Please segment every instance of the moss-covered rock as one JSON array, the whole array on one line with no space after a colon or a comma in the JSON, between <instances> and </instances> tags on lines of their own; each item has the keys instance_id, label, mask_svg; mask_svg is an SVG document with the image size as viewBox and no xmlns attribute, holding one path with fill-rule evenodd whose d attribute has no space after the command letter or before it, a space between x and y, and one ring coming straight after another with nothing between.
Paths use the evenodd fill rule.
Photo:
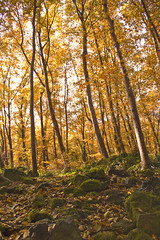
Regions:
<instances>
[{"instance_id":1,"label":"moss-covered rock","mask_svg":"<svg viewBox=\"0 0 160 240\"><path fill-rule=\"evenodd\" d=\"M30 177L22 177L21 180L23 183L28 184L34 184L36 182Z\"/></svg>"},{"instance_id":2,"label":"moss-covered rock","mask_svg":"<svg viewBox=\"0 0 160 240\"><path fill-rule=\"evenodd\" d=\"M108 232L101 232L97 233L94 237L94 240L117 240L117 239L116 235L112 232L106 231Z\"/></svg>"},{"instance_id":3,"label":"moss-covered rock","mask_svg":"<svg viewBox=\"0 0 160 240\"><path fill-rule=\"evenodd\" d=\"M93 191L97 192L101 191L103 187L101 182L98 180L96 180L92 179L94 180L88 179L90 180L87 180L80 185L80 187L83 191L88 192L95 192Z\"/></svg>"},{"instance_id":4,"label":"moss-covered rock","mask_svg":"<svg viewBox=\"0 0 160 240\"><path fill-rule=\"evenodd\" d=\"M138 229L135 229L129 232L127 240L152 240L152 239L149 235L142 231Z\"/></svg>"},{"instance_id":5,"label":"moss-covered rock","mask_svg":"<svg viewBox=\"0 0 160 240\"><path fill-rule=\"evenodd\" d=\"M43 207L45 204L43 195L35 195L32 201L32 205L35 207Z\"/></svg>"},{"instance_id":6,"label":"moss-covered rock","mask_svg":"<svg viewBox=\"0 0 160 240\"><path fill-rule=\"evenodd\" d=\"M152 213L140 214L137 221L137 228L142 230L146 233L152 236L152 235L156 235L157 237L160 236L160 212L155 212L157 213Z\"/></svg>"},{"instance_id":7,"label":"moss-covered rock","mask_svg":"<svg viewBox=\"0 0 160 240\"><path fill-rule=\"evenodd\" d=\"M85 195L87 193L81 188L76 188L74 191L74 192L73 196L76 197Z\"/></svg>"},{"instance_id":8,"label":"moss-covered rock","mask_svg":"<svg viewBox=\"0 0 160 240\"><path fill-rule=\"evenodd\" d=\"M28 220L31 222L36 222L43 219L52 219L52 218L48 213L46 209L42 209L40 212L38 209L34 209L30 211L28 216Z\"/></svg>"},{"instance_id":9,"label":"moss-covered rock","mask_svg":"<svg viewBox=\"0 0 160 240\"><path fill-rule=\"evenodd\" d=\"M160 212L160 197L157 196L150 193L140 191L136 191L130 195L126 200L125 203L125 207L128 214L133 220L137 220L138 216L143 212L147 212L149 213L154 212L159 210Z\"/></svg>"},{"instance_id":10,"label":"moss-covered rock","mask_svg":"<svg viewBox=\"0 0 160 240\"><path fill-rule=\"evenodd\" d=\"M20 181L25 177L27 177L25 173L17 169L5 169L4 173L4 177L5 177L12 181Z\"/></svg>"},{"instance_id":11,"label":"moss-covered rock","mask_svg":"<svg viewBox=\"0 0 160 240\"><path fill-rule=\"evenodd\" d=\"M52 210L53 210L57 207L59 206L60 207L64 205L65 203L64 199L60 198L55 198L51 200L50 205Z\"/></svg>"},{"instance_id":12,"label":"moss-covered rock","mask_svg":"<svg viewBox=\"0 0 160 240\"><path fill-rule=\"evenodd\" d=\"M78 174L76 175L75 175L72 181L75 186L79 186L85 181L89 179L89 177L84 175Z\"/></svg>"},{"instance_id":13,"label":"moss-covered rock","mask_svg":"<svg viewBox=\"0 0 160 240\"><path fill-rule=\"evenodd\" d=\"M104 171L104 169L96 167L92 168L91 168L87 174L88 177L92 179L107 180L107 177Z\"/></svg>"},{"instance_id":14,"label":"moss-covered rock","mask_svg":"<svg viewBox=\"0 0 160 240\"><path fill-rule=\"evenodd\" d=\"M64 194L67 195L74 192L75 189L72 185L71 187L67 187L63 189Z\"/></svg>"}]
</instances>

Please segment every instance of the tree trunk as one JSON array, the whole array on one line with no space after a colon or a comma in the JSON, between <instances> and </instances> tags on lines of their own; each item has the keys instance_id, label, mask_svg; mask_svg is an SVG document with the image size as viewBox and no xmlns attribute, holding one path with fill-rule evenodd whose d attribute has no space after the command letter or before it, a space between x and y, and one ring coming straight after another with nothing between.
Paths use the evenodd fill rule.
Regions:
<instances>
[{"instance_id":1,"label":"tree trunk","mask_svg":"<svg viewBox=\"0 0 160 240\"><path fill-rule=\"evenodd\" d=\"M47 67L46 62L44 56L43 49L41 41L41 34L40 29L38 33L39 40L39 44L40 48L41 56L43 67L44 72L45 76L45 88L46 90L48 103L51 116L52 120L56 133L58 141L62 156L64 160L64 164L66 169L68 166L68 162L65 155L65 148L62 140L62 136L61 136L59 128L58 123L56 119L55 114L52 103L51 97L51 93L49 87L48 75L47 71Z\"/></svg>"},{"instance_id":2,"label":"tree trunk","mask_svg":"<svg viewBox=\"0 0 160 240\"><path fill-rule=\"evenodd\" d=\"M38 176L37 167L36 148L35 141L35 128L34 111L34 75L34 69L35 53L36 49L35 36L35 26L36 10L37 6L36 5L36 0L34 0L34 6L32 22L33 33L32 34L32 59L30 69L30 112L31 130L31 143L32 161L32 168L33 174L34 176Z\"/></svg>"},{"instance_id":3,"label":"tree trunk","mask_svg":"<svg viewBox=\"0 0 160 240\"><path fill-rule=\"evenodd\" d=\"M47 158L46 153L47 153L46 149L47 151L46 147L45 134L43 120L43 105L42 100L43 92L41 92L40 95L40 115L41 129L42 145L42 149L43 161L43 165L46 170L46 162Z\"/></svg>"},{"instance_id":4,"label":"tree trunk","mask_svg":"<svg viewBox=\"0 0 160 240\"><path fill-rule=\"evenodd\" d=\"M129 101L131 112L133 122L136 138L137 138L138 146L141 158L142 169L149 168L150 166L150 161L146 147L143 134L141 127L140 121L138 113L135 99L128 74L123 57L122 53L120 49L120 45L117 39L117 37L115 33L114 22L110 17L108 13L107 4L107 0L103 0L104 11L106 19L109 25L110 31L111 36L115 47L120 64L122 70L124 83Z\"/></svg>"}]
</instances>

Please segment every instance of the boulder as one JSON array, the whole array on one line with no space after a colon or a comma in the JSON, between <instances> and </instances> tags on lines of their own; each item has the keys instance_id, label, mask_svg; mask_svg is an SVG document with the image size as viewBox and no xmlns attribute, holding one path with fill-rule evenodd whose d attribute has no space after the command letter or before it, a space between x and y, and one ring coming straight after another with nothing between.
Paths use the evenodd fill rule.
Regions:
<instances>
[{"instance_id":1,"label":"boulder","mask_svg":"<svg viewBox=\"0 0 160 240\"><path fill-rule=\"evenodd\" d=\"M56 223L51 231L50 235L49 240L78 240L82 240L82 238L79 230L75 224L73 219L72 218L69 218L59 221Z\"/></svg>"},{"instance_id":2,"label":"boulder","mask_svg":"<svg viewBox=\"0 0 160 240\"><path fill-rule=\"evenodd\" d=\"M13 181L11 181L7 178L0 174L0 186L4 186L9 184Z\"/></svg>"},{"instance_id":3,"label":"boulder","mask_svg":"<svg viewBox=\"0 0 160 240\"><path fill-rule=\"evenodd\" d=\"M79 186L85 181L89 179L89 177L79 174L77 174L73 179L72 181L75 186Z\"/></svg>"},{"instance_id":4,"label":"boulder","mask_svg":"<svg viewBox=\"0 0 160 240\"><path fill-rule=\"evenodd\" d=\"M157 213L147 213L139 215L137 222L137 228L140 229L150 235L156 235L157 237L160 236L160 212L155 212Z\"/></svg>"},{"instance_id":5,"label":"boulder","mask_svg":"<svg viewBox=\"0 0 160 240\"><path fill-rule=\"evenodd\" d=\"M160 179L156 177L150 177L149 179L145 180L142 184L140 188L140 190L145 191L153 192L154 194L159 195L160 195Z\"/></svg>"},{"instance_id":6,"label":"boulder","mask_svg":"<svg viewBox=\"0 0 160 240\"><path fill-rule=\"evenodd\" d=\"M94 240L117 240L117 239L116 235L112 232L106 231L107 232L103 231L105 232L101 232L97 233L94 237Z\"/></svg>"},{"instance_id":7,"label":"boulder","mask_svg":"<svg viewBox=\"0 0 160 240\"><path fill-rule=\"evenodd\" d=\"M104 170L104 169L96 167L93 168L93 166L86 175L91 179L92 179L107 180L108 178L105 173Z\"/></svg>"},{"instance_id":8,"label":"boulder","mask_svg":"<svg viewBox=\"0 0 160 240\"><path fill-rule=\"evenodd\" d=\"M101 191L103 187L101 182L98 180L96 180L92 179L94 180L89 179L89 180L84 181L80 186L81 189L86 192L95 192L93 191L97 192Z\"/></svg>"},{"instance_id":9,"label":"boulder","mask_svg":"<svg viewBox=\"0 0 160 240\"><path fill-rule=\"evenodd\" d=\"M118 230L117 231L117 232L125 234L127 234L137 226L134 225L136 224L128 220L123 219L118 222L113 222L111 225L112 229Z\"/></svg>"},{"instance_id":10,"label":"boulder","mask_svg":"<svg viewBox=\"0 0 160 240\"><path fill-rule=\"evenodd\" d=\"M25 173L17 169L5 169L4 173L4 177L5 177L12 181L20 181L27 175Z\"/></svg>"},{"instance_id":11,"label":"boulder","mask_svg":"<svg viewBox=\"0 0 160 240\"><path fill-rule=\"evenodd\" d=\"M135 230L130 231L128 235L127 240L152 240L152 239L149 235L142 231L138 229L133 229Z\"/></svg>"},{"instance_id":12,"label":"boulder","mask_svg":"<svg viewBox=\"0 0 160 240\"><path fill-rule=\"evenodd\" d=\"M158 211L160 211L160 197L156 195L146 192L140 191L136 191L133 193L126 199L125 204L125 208L129 216L130 217L134 220L137 221L138 216L143 213L152 213Z\"/></svg>"},{"instance_id":13,"label":"boulder","mask_svg":"<svg viewBox=\"0 0 160 240\"><path fill-rule=\"evenodd\" d=\"M50 205L53 211L56 207L60 206L58 207L60 207L64 205L65 203L64 199L62 198L53 198L50 203Z\"/></svg>"},{"instance_id":14,"label":"boulder","mask_svg":"<svg viewBox=\"0 0 160 240\"><path fill-rule=\"evenodd\" d=\"M47 210L43 209L40 211L38 209L34 209L30 211L28 216L28 220L31 222L36 222L43 219L51 219L52 217L48 214Z\"/></svg>"},{"instance_id":15,"label":"boulder","mask_svg":"<svg viewBox=\"0 0 160 240\"><path fill-rule=\"evenodd\" d=\"M48 227L48 223L46 222L37 222L36 224L31 227L30 228L28 232L28 237L27 235L26 240L27 238L31 240L48 240L49 236Z\"/></svg>"}]
</instances>

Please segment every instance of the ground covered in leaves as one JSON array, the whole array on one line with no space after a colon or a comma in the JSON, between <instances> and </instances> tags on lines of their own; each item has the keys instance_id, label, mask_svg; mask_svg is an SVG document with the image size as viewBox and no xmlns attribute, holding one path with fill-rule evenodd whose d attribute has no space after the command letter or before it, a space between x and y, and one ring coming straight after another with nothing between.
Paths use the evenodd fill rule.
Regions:
<instances>
[{"instance_id":1,"label":"ground covered in leaves","mask_svg":"<svg viewBox=\"0 0 160 240\"><path fill-rule=\"evenodd\" d=\"M137 173L139 166L138 157L134 166L135 167L126 166L129 160L125 158L119 163L119 159L116 158L108 163L106 159L69 172L63 174L51 173L44 174L37 178L29 177L27 176L24 178L9 181L0 181L0 229L2 233L2 239L15 240L23 239L26 231L38 220L44 218L48 218L52 220L60 219L67 216L73 216L83 239L90 240L94 239L94 235L101 231L113 231L120 239L124 239L130 230L135 228L134 224L127 215L124 205L125 200L135 189L139 189L144 181L153 175L153 171L149 171L142 174ZM158 170L156 174L158 178L160 174ZM90 185L85 185L87 181ZM21 169L22 173L23 174L24 169ZM159 239L155 237L152 239ZM123 221L123 227L121 224ZM37 214L42 213L42 215Z\"/></svg>"}]
</instances>

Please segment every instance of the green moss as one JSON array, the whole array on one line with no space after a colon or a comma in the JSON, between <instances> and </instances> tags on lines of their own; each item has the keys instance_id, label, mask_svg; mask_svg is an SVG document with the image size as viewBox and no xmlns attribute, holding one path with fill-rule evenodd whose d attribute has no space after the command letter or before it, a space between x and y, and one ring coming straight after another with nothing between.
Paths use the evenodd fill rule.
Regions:
<instances>
[{"instance_id":1,"label":"green moss","mask_svg":"<svg viewBox=\"0 0 160 240\"><path fill-rule=\"evenodd\" d=\"M34 184L35 183L31 177L24 177L20 180L24 183L27 184Z\"/></svg>"},{"instance_id":2,"label":"green moss","mask_svg":"<svg viewBox=\"0 0 160 240\"><path fill-rule=\"evenodd\" d=\"M117 239L116 235L112 232L108 232L110 231L106 232L101 232L97 233L94 237L94 240L117 240Z\"/></svg>"},{"instance_id":3,"label":"green moss","mask_svg":"<svg viewBox=\"0 0 160 240\"><path fill-rule=\"evenodd\" d=\"M52 210L53 210L57 207L59 206L59 207L63 206L65 202L64 199L60 198L55 198L51 200L50 205Z\"/></svg>"},{"instance_id":4,"label":"green moss","mask_svg":"<svg viewBox=\"0 0 160 240\"><path fill-rule=\"evenodd\" d=\"M74 188L72 187L67 187L63 189L64 194L67 195L74 192Z\"/></svg>"},{"instance_id":5,"label":"green moss","mask_svg":"<svg viewBox=\"0 0 160 240\"><path fill-rule=\"evenodd\" d=\"M87 180L80 185L80 187L83 191L88 192L95 192L93 191L97 192L102 190L102 185L100 181L98 180L89 180L91 179Z\"/></svg>"},{"instance_id":6,"label":"green moss","mask_svg":"<svg viewBox=\"0 0 160 240\"><path fill-rule=\"evenodd\" d=\"M0 223L0 231L2 234L6 232L8 228L8 226L2 223Z\"/></svg>"},{"instance_id":7,"label":"green moss","mask_svg":"<svg viewBox=\"0 0 160 240\"><path fill-rule=\"evenodd\" d=\"M126 199L125 204L125 208L129 216L130 217L134 220L137 220L137 218L142 212L152 212L160 210L160 197L157 196L150 193L139 191L135 191L131 196Z\"/></svg>"},{"instance_id":8,"label":"green moss","mask_svg":"<svg viewBox=\"0 0 160 240\"><path fill-rule=\"evenodd\" d=\"M138 229L135 229L129 232L127 240L152 240L152 239L149 235Z\"/></svg>"},{"instance_id":9,"label":"green moss","mask_svg":"<svg viewBox=\"0 0 160 240\"><path fill-rule=\"evenodd\" d=\"M48 213L47 210L43 209L40 211L36 209L34 209L30 211L28 216L28 220L31 222L35 222L43 219L51 219L51 217Z\"/></svg>"},{"instance_id":10,"label":"green moss","mask_svg":"<svg viewBox=\"0 0 160 240\"><path fill-rule=\"evenodd\" d=\"M92 168L91 168L87 174L88 177L92 179L98 179L103 180L107 179L107 177L104 171L104 169L96 167Z\"/></svg>"},{"instance_id":11,"label":"green moss","mask_svg":"<svg viewBox=\"0 0 160 240\"><path fill-rule=\"evenodd\" d=\"M79 186L80 184L89 179L89 177L79 174L75 175L77 176L74 176L72 181L75 186Z\"/></svg>"},{"instance_id":12,"label":"green moss","mask_svg":"<svg viewBox=\"0 0 160 240\"><path fill-rule=\"evenodd\" d=\"M35 195L35 196L32 201L32 205L35 207L43 207L45 205L44 198L42 195Z\"/></svg>"},{"instance_id":13,"label":"green moss","mask_svg":"<svg viewBox=\"0 0 160 240\"><path fill-rule=\"evenodd\" d=\"M74 192L73 196L76 197L85 195L86 193L82 188L78 188L74 190Z\"/></svg>"}]
</instances>

